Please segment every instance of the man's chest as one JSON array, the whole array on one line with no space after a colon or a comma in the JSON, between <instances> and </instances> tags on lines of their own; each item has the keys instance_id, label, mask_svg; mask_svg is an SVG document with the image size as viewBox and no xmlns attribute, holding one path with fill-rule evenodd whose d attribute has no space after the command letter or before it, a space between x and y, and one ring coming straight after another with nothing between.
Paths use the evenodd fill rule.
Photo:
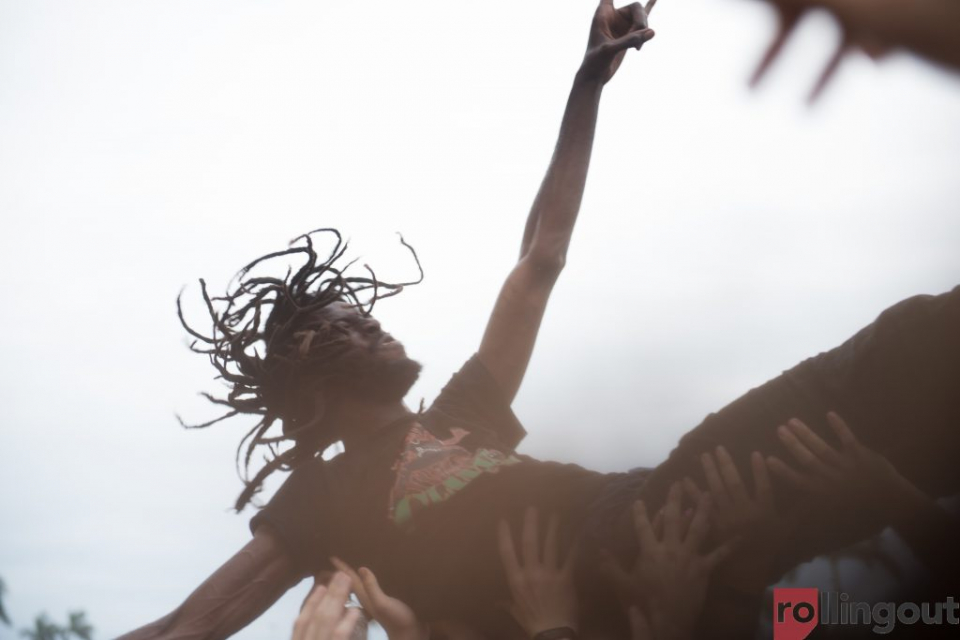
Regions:
<instances>
[{"instance_id":1,"label":"man's chest","mask_svg":"<svg viewBox=\"0 0 960 640\"><path fill-rule=\"evenodd\" d=\"M404 528L413 528L416 512L448 500L484 474L497 473L500 469L521 462L518 458L493 447L483 446L468 447L465 443L471 433L461 428L451 428L448 436L438 436L419 422L413 424L407 433L393 467L394 481L388 504L388 516L395 524Z\"/></svg>"}]
</instances>

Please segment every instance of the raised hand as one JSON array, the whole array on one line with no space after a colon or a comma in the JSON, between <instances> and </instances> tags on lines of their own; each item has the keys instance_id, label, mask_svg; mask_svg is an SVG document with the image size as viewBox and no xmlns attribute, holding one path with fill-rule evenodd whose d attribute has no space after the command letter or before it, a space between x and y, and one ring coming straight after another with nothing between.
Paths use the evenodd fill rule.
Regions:
<instances>
[{"instance_id":1,"label":"raised hand","mask_svg":"<svg viewBox=\"0 0 960 640\"><path fill-rule=\"evenodd\" d=\"M648 28L647 18L657 0L648 0L645 7L638 2L616 9L611 0L602 0L596 10L591 27L587 50L581 68L581 74L597 79L604 83L611 79L621 64L627 49L632 48L639 50L644 43L654 37L654 31Z\"/></svg>"},{"instance_id":2,"label":"raised hand","mask_svg":"<svg viewBox=\"0 0 960 640\"><path fill-rule=\"evenodd\" d=\"M519 559L508 523L502 520L499 524L498 535L499 549L512 598L511 613L530 638L547 630L566 628L576 632L578 625L578 606L572 573L574 553L568 553L565 560L561 560L557 536L558 523L555 516L550 518L544 542L542 554L538 526L538 511L534 508L529 508L525 511L521 542L521 555Z\"/></svg>"},{"instance_id":3,"label":"raised hand","mask_svg":"<svg viewBox=\"0 0 960 640\"><path fill-rule=\"evenodd\" d=\"M715 521L720 538L724 540L769 533L778 522L768 470L762 455L755 451L751 456L754 489L752 497L747 489L731 456L724 447L718 446L713 454L705 453L701 455L701 463L714 507ZM702 493L692 479L686 477L683 488L693 499L699 499Z\"/></svg>"},{"instance_id":4,"label":"raised hand","mask_svg":"<svg viewBox=\"0 0 960 640\"><path fill-rule=\"evenodd\" d=\"M898 505L897 496L914 496L918 491L885 457L860 443L840 416L832 412L827 414L827 422L839 439L841 449L834 448L798 419L793 419L778 428L778 436L793 458L797 468L792 467L775 456L768 457L767 464L772 474L801 489L819 495L832 501L840 501L844 506L877 511L893 508Z\"/></svg>"},{"instance_id":5,"label":"raised hand","mask_svg":"<svg viewBox=\"0 0 960 640\"><path fill-rule=\"evenodd\" d=\"M713 454L705 453L700 457L710 496L714 505L714 520L720 540L738 543L732 558L716 571L715 580L727 594L737 592L740 606L734 608L728 607L719 612L712 610L714 629L725 629L724 633L730 637L742 637L755 623L763 591L769 582L770 569L785 533L803 513L795 508L787 519L777 515L768 471L763 456L756 451L750 456L753 480L752 494L745 485L733 459L724 447L718 446ZM699 499L701 493L691 478L686 478L683 484L687 493ZM754 606L746 606L752 600Z\"/></svg>"},{"instance_id":6,"label":"raised hand","mask_svg":"<svg viewBox=\"0 0 960 640\"><path fill-rule=\"evenodd\" d=\"M328 586L317 585L306 600L294 625L292 640L348 640L360 616L360 612L357 608L346 609L344 606L349 596L351 580L345 573L337 572Z\"/></svg>"},{"instance_id":7,"label":"raised hand","mask_svg":"<svg viewBox=\"0 0 960 640\"><path fill-rule=\"evenodd\" d=\"M349 565L338 558L331 558L331 561L338 570L349 577L352 584L352 588L364 609L381 625L388 635L389 640L427 640L429 633L428 628L419 622L413 610L399 599L389 596L383 592L373 572L363 567L356 571Z\"/></svg>"},{"instance_id":8,"label":"raised hand","mask_svg":"<svg viewBox=\"0 0 960 640\"><path fill-rule=\"evenodd\" d=\"M634 640L687 640L692 638L706 594L711 573L732 551L733 545L729 540L706 554L700 550L710 530L710 496L702 495L688 527L684 527L681 510L682 490L678 483L671 488L663 514L662 533L658 536L648 517L645 505L641 502L635 503L633 511L634 526L640 549L637 560L632 570L628 572L609 560L604 568L606 575L612 579L622 595L626 596L630 605L629 613Z\"/></svg>"},{"instance_id":9,"label":"raised hand","mask_svg":"<svg viewBox=\"0 0 960 640\"><path fill-rule=\"evenodd\" d=\"M853 50L859 49L876 60L895 48L905 48L932 61L960 70L960 6L953 0L914 0L908 3L892 0L768 0L778 13L779 23L777 34L764 55L751 81L753 85L757 84L776 58L803 16L811 10L826 9L836 18L843 32L842 40L827 64L810 95L810 101L815 100L835 73L844 57Z\"/></svg>"}]
</instances>

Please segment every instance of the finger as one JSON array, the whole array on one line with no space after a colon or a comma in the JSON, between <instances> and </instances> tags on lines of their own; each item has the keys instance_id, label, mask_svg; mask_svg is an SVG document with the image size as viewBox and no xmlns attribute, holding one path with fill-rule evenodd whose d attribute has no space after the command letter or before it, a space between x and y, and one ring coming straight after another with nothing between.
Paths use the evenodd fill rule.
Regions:
<instances>
[{"instance_id":1,"label":"finger","mask_svg":"<svg viewBox=\"0 0 960 640\"><path fill-rule=\"evenodd\" d=\"M536 509L532 507L528 507L525 511L523 528L521 536L522 544L522 560L525 570L539 565L540 561L539 554L538 525L538 513Z\"/></svg>"},{"instance_id":2,"label":"finger","mask_svg":"<svg viewBox=\"0 0 960 640\"><path fill-rule=\"evenodd\" d=\"M712 570L728 558L729 558L740 542L740 538L735 538L720 545L705 557L704 560L707 567Z\"/></svg>"},{"instance_id":3,"label":"finger","mask_svg":"<svg viewBox=\"0 0 960 640\"><path fill-rule=\"evenodd\" d=\"M390 597L380 588L380 582L377 578L377 574L366 567L361 567L360 572L360 578L363 582L363 588L369 597L374 608L369 611L372 613Z\"/></svg>"},{"instance_id":4,"label":"finger","mask_svg":"<svg viewBox=\"0 0 960 640\"><path fill-rule=\"evenodd\" d=\"M736 465L728 451L723 446L718 446L715 455L721 477L723 481L728 494L733 502L741 504L749 502L749 497Z\"/></svg>"},{"instance_id":5,"label":"finger","mask_svg":"<svg viewBox=\"0 0 960 640\"><path fill-rule=\"evenodd\" d=\"M380 610L390 598L384 592L380 586L377 578L373 571L368 568L361 568L359 574L369 605L361 599L361 605L370 612L374 618L378 618Z\"/></svg>"},{"instance_id":6,"label":"finger","mask_svg":"<svg viewBox=\"0 0 960 640\"><path fill-rule=\"evenodd\" d=\"M800 14L779 8L779 22L777 34L763 55L749 82L750 87L755 88L760 82L781 52L785 44L795 29L799 21Z\"/></svg>"},{"instance_id":7,"label":"finger","mask_svg":"<svg viewBox=\"0 0 960 640\"><path fill-rule=\"evenodd\" d=\"M629 13L629 19L631 23L631 31L639 29L646 29L648 26L647 15L643 6L639 2L635 2L623 8L620 10L626 9Z\"/></svg>"},{"instance_id":8,"label":"finger","mask_svg":"<svg viewBox=\"0 0 960 640\"><path fill-rule=\"evenodd\" d=\"M301 605L301 612L302 612L316 606L326 591L325 585L315 582L313 587L310 592Z\"/></svg>"},{"instance_id":9,"label":"finger","mask_svg":"<svg viewBox=\"0 0 960 640\"><path fill-rule=\"evenodd\" d=\"M808 447L801 442L793 429L785 425L781 425L777 430L778 437L794 459L800 466L809 470L814 469L818 466L819 460Z\"/></svg>"},{"instance_id":10,"label":"finger","mask_svg":"<svg viewBox=\"0 0 960 640\"><path fill-rule=\"evenodd\" d=\"M658 0L648 0L648 1L644 8L646 15L649 16L653 9L657 1Z\"/></svg>"},{"instance_id":11,"label":"finger","mask_svg":"<svg viewBox=\"0 0 960 640\"><path fill-rule=\"evenodd\" d=\"M340 619L349 594L351 582L349 576L341 572L337 572L331 582L324 597L314 611L310 627L312 633L329 633Z\"/></svg>"},{"instance_id":12,"label":"finger","mask_svg":"<svg viewBox=\"0 0 960 640\"><path fill-rule=\"evenodd\" d=\"M341 607L346 602L350 594L352 581L349 576L345 573L339 571L334 574L333 578L327 588L327 593L324 601L335 602L339 602Z\"/></svg>"},{"instance_id":13,"label":"finger","mask_svg":"<svg viewBox=\"0 0 960 640\"><path fill-rule=\"evenodd\" d=\"M828 62L807 98L807 102L810 106L817 101L839 68L841 62L851 48L849 41L845 39L838 47Z\"/></svg>"},{"instance_id":14,"label":"finger","mask_svg":"<svg viewBox=\"0 0 960 640\"><path fill-rule=\"evenodd\" d=\"M682 490L679 483L674 483L670 488L664 510L664 529L663 540L671 542L679 542L681 538L680 532L681 526L681 508Z\"/></svg>"},{"instance_id":15,"label":"finger","mask_svg":"<svg viewBox=\"0 0 960 640\"><path fill-rule=\"evenodd\" d=\"M641 550L648 548L658 543L648 517L645 505L642 501L636 501L633 506L633 517L634 527Z\"/></svg>"},{"instance_id":16,"label":"finger","mask_svg":"<svg viewBox=\"0 0 960 640\"><path fill-rule=\"evenodd\" d=\"M663 532L663 510L661 509L656 513L652 522L652 528L654 535L656 539L661 539Z\"/></svg>"},{"instance_id":17,"label":"finger","mask_svg":"<svg viewBox=\"0 0 960 640\"><path fill-rule=\"evenodd\" d=\"M321 584L326 585L331 581L335 571L326 570L322 570L313 574L315 584Z\"/></svg>"},{"instance_id":18,"label":"finger","mask_svg":"<svg viewBox=\"0 0 960 640\"><path fill-rule=\"evenodd\" d=\"M709 490L712 496L714 505L721 511L726 511L730 509L731 505L731 501L717 468L712 456L708 453L701 454L701 463Z\"/></svg>"},{"instance_id":19,"label":"finger","mask_svg":"<svg viewBox=\"0 0 960 640\"><path fill-rule=\"evenodd\" d=\"M314 612L319 604L323 599L327 591L325 586L321 584L316 584L304 602L300 612L294 623L293 640L307 640L307 631Z\"/></svg>"},{"instance_id":20,"label":"finger","mask_svg":"<svg viewBox=\"0 0 960 640\"><path fill-rule=\"evenodd\" d=\"M638 607L634 605L629 608L628 613L630 623L632 640L654 640L651 628L649 623L644 615Z\"/></svg>"},{"instance_id":21,"label":"finger","mask_svg":"<svg viewBox=\"0 0 960 640\"><path fill-rule=\"evenodd\" d=\"M804 476L776 457L771 456L766 459L768 469L774 476L778 477L793 486L806 491L812 491L813 487L808 477Z\"/></svg>"},{"instance_id":22,"label":"finger","mask_svg":"<svg viewBox=\"0 0 960 640\"><path fill-rule=\"evenodd\" d=\"M552 514L550 518L548 524L545 542L544 559L544 564L550 568L558 568L559 564L558 555L558 544L557 540L558 530L558 520L556 514Z\"/></svg>"},{"instance_id":23,"label":"finger","mask_svg":"<svg viewBox=\"0 0 960 640\"><path fill-rule=\"evenodd\" d=\"M631 48L639 49L644 43L650 40L655 36L655 32L648 28L631 32L626 35L616 39L609 41L602 45L604 52L609 55Z\"/></svg>"},{"instance_id":24,"label":"finger","mask_svg":"<svg viewBox=\"0 0 960 640\"><path fill-rule=\"evenodd\" d=\"M358 621L362 611L354 606L345 610L344 614L340 621L335 628L331 640L349 640Z\"/></svg>"},{"instance_id":25,"label":"finger","mask_svg":"<svg viewBox=\"0 0 960 640\"><path fill-rule=\"evenodd\" d=\"M755 498L758 504L766 510L771 510L773 506L773 493L768 468L761 453L755 451L751 455L751 465L753 474Z\"/></svg>"},{"instance_id":26,"label":"finger","mask_svg":"<svg viewBox=\"0 0 960 640\"><path fill-rule=\"evenodd\" d=\"M365 586L359 574L347 563L337 557L330 557L331 562L337 570L346 574L351 578L351 585L354 592L364 608L371 609L368 594L365 590Z\"/></svg>"},{"instance_id":27,"label":"finger","mask_svg":"<svg viewBox=\"0 0 960 640\"><path fill-rule=\"evenodd\" d=\"M792 432L805 447L821 461L835 466L841 463L841 455L809 427L799 419L794 418L788 421L788 425Z\"/></svg>"},{"instance_id":28,"label":"finger","mask_svg":"<svg viewBox=\"0 0 960 640\"><path fill-rule=\"evenodd\" d=\"M699 503L700 499L704 495L693 479L689 477L685 477L682 483L684 491L687 496L693 504Z\"/></svg>"},{"instance_id":29,"label":"finger","mask_svg":"<svg viewBox=\"0 0 960 640\"><path fill-rule=\"evenodd\" d=\"M694 551L698 550L706 538L710 528L710 510L711 500L709 494L705 494L698 503L689 527L685 543L690 549Z\"/></svg>"},{"instance_id":30,"label":"finger","mask_svg":"<svg viewBox=\"0 0 960 640\"><path fill-rule=\"evenodd\" d=\"M829 424L838 437L842 445L846 448L854 448L860 446L859 442L852 431L844 420L837 414L837 413L830 411L827 415L828 424Z\"/></svg>"},{"instance_id":31,"label":"finger","mask_svg":"<svg viewBox=\"0 0 960 640\"><path fill-rule=\"evenodd\" d=\"M498 525L498 547L502 563L509 582L513 583L518 579L522 572L517 558L512 535L509 525L505 520L501 520Z\"/></svg>"}]
</instances>

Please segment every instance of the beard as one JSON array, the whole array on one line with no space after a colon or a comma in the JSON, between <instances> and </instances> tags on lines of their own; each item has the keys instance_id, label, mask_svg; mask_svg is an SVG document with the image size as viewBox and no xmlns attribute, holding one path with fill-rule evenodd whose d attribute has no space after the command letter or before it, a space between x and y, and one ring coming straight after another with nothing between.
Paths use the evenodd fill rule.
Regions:
<instances>
[{"instance_id":1,"label":"beard","mask_svg":"<svg viewBox=\"0 0 960 640\"><path fill-rule=\"evenodd\" d=\"M422 367L418 362L405 357L394 360L374 360L361 369L353 372L348 377L349 382L346 386L346 390L354 397L363 401L380 404L398 402L402 401L417 380Z\"/></svg>"}]
</instances>

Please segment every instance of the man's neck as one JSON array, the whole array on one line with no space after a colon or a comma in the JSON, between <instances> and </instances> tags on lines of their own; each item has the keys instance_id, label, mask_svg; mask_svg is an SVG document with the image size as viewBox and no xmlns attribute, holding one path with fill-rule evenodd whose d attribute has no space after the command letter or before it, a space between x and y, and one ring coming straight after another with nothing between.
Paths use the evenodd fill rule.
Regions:
<instances>
[{"instance_id":1,"label":"man's neck","mask_svg":"<svg viewBox=\"0 0 960 640\"><path fill-rule=\"evenodd\" d=\"M387 403L375 403L350 398L346 398L340 401L336 414L336 421L344 447L348 451L381 429L412 413L402 401Z\"/></svg>"}]
</instances>

